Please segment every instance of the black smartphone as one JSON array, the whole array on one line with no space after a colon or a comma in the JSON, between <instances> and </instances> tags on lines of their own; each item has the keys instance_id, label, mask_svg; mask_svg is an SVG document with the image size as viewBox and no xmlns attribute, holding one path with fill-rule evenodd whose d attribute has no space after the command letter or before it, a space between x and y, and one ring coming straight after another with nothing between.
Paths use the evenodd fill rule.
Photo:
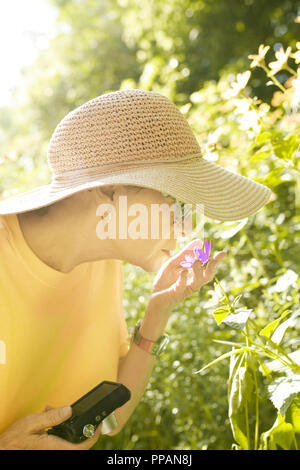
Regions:
<instances>
[{"instance_id":1,"label":"black smartphone","mask_svg":"<svg viewBox=\"0 0 300 470\"><path fill-rule=\"evenodd\" d=\"M131 396L131 392L127 387L120 383L108 381L103 381L71 405L72 409L72 416L62 423L47 430L48 434L52 434L74 443L79 443L93 436L99 424L106 419L108 420L110 415L114 417L113 411L127 402Z\"/></svg>"}]
</instances>

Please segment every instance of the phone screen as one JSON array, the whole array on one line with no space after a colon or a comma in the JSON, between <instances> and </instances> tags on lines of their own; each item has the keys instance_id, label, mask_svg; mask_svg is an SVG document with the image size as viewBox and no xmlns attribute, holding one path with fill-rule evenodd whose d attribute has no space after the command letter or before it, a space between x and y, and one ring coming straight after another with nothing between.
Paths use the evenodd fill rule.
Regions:
<instances>
[{"instance_id":1,"label":"phone screen","mask_svg":"<svg viewBox=\"0 0 300 470\"><path fill-rule=\"evenodd\" d=\"M93 406L104 398L114 390L118 386L111 384L102 384L91 391L85 396L81 398L76 402L72 405L73 413L77 415L84 413Z\"/></svg>"}]
</instances>

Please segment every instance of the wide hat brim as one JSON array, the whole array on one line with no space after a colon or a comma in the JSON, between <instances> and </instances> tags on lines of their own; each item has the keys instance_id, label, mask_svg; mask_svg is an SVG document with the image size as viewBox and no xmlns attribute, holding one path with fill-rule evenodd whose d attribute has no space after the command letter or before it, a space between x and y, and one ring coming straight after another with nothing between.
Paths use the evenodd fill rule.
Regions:
<instances>
[{"instance_id":1,"label":"wide hat brim","mask_svg":"<svg viewBox=\"0 0 300 470\"><path fill-rule=\"evenodd\" d=\"M180 202L195 204L202 204L204 216L221 221L230 221L241 220L253 214L269 201L272 191L267 187L244 176L237 174L203 158L201 159L173 162L146 167L144 166L116 171L112 174L103 174L99 167L99 173L95 172L90 175L80 173L66 182L53 181L49 185L44 185L0 201L0 215L22 213L50 205L55 202L70 196L78 192L100 186L114 184L125 184L151 188L175 197Z\"/></svg>"}]
</instances>

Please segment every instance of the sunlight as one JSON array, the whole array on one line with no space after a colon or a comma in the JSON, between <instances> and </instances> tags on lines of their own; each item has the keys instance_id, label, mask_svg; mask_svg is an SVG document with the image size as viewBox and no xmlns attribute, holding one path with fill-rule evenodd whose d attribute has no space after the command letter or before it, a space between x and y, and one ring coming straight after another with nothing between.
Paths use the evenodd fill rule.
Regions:
<instances>
[{"instance_id":1,"label":"sunlight","mask_svg":"<svg viewBox=\"0 0 300 470\"><path fill-rule=\"evenodd\" d=\"M9 104L11 92L20 80L22 67L33 62L39 49L47 48L49 40L54 34L56 15L57 17L56 9L49 4L47 0L26 0L26 2L19 0L11 0L8 2L0 2L0 49L1 63L0 86L0 105Z\"/></svg>"}]
</instances>

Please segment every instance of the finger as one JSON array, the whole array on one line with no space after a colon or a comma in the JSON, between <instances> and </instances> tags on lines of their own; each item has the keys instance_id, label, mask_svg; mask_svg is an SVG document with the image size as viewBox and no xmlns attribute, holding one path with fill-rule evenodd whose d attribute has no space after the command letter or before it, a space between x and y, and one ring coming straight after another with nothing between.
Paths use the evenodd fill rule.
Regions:
<instances>
[{"instance_id":1,"label":"finger","mask_svg":"<svg viewBox=\"0 0 300 470\"><path fill-rule=\"evenodd\" d=\"M195 292L193 287L193 283L189 281L189 274L187 269L183 269L180 273L178 281L175 286L175 298L176 302L183 300L186 297L190 295Z\"/></svg>"},{"instance_id":2,"label":"finger","mask_svg":"<svg viewBox=\"0 0 300 470\"><path fill-rule=\"evenodd\" d=\"M180 273L178 281L178 285L177 290L182 291L185 289L188 277L188 271L187 269L183 269Z\"/></svg>"},{"instance_id":3,"label":"finger","mask_svg":"<svg viewBox=\"0 0 300 470\"><path fill-rule=\"evenodd\" d=\"M102 430L102 424L100 423L93 437L89 438L84 441L79 443L80 444L75 444L64 439L60 437L47 434L48 439L46 444L45 442L45 447L49 450L86 450L90 449L94 445L95 445L99 438L101 434Z\"/></svg>"},{"instance_id":4,"label":"finger","mask_svg":"<svg viewBox=\"0 0 300 470\"><path fill-rule=\"evenodd\" d=\"M91 438L86 439L84 442L77 444L72 444L72 449L75 450L85 450L89 449L94 445L96 444L102 432L102 423L100 423L96 430L96 431L93 437Z\"/></svg>"},{"instance_id":5,"label":"finger","mask_svg":"<svg viewBox=\"0 0 300 470\"><path fill-rule=\"evenodd\" d=\"M188 270L186 269L182 269L182 270L179 274L178 278L176 282L169 290L171 298L176 303L182 300L186 295L186 287L188 275Z\"/></svg>"},{"instance_id":6,"label":"finger","mask_svg":"<svg viewBox=\"0 0 300 470\"><path fill-rule=\"evenodd\" d=\"M83 443L75 444L57 436L45 434L42 435L44 436L40 436L39 446L39 450L41 447L46 450L86 450L95 445L99 438L102 431L102 424L100 423L97 429L93 438L88 438ZM43 443L42 441L43 438Z\"/></svg>"},{"instance_id":7,"label":"finger","mask_svg":"<svg viewBox=\"0 0 300 470\"><path fill-rule=\"evenodd\" d=\"M200 260L196 260L193 265L192 270L193 268L194 278L191 283L187 284L189 285L187 286L191 288L193 292L195 292L203 285L204 281L204 269Z\"/></svg>"},{"instance_id":8,"label":"finger","mask_svg":"<svg viewBox=\"0 0 300 470\"><path fill-rule=\"evenodd\" d=\"M40 413L31 414L26 417L27 423L27 430L34 432L40 431L46 428L52 427L63 422L72 416L72 410L71 406L64 406L66 407L53 408L47 411Z\"/></svg>"},{"instance_id":9,"label":"finger","mask_svg":"<svg viewBox=\"0 0 300 470\"><path fill-rule=\"evenodd\" d=\"M175 255L167 261L169 265L178 269L182 269L182 267L179 263L182 261L185 261L185 255L190 254L188 255L194 256L193 248L197 247L202 248L203 243L201 239L195 239L190 242L186 245Z\"/></svg>"},{"instance_id":10,"label":"finger","mask_svg":"<svg viewBox=\"0 0 300 470\"><path fill-rule=\"evenodd\" d=\"M216 253L213 258L209 261L206 268L204 272L204 283L207 283L211 281L214 277L219 263L224 259L226 255L226 251L221 251L223 252Z\"/></svg>"},{"instance_id":11,"label":"finger","mask_svg":"<svg viewBox=\"0 0 300 470\"><path fill-rule=\"evenodd\" d=\"M32 440L30 448L32 450L74 450L72 443L68 441L53 435L49 435L46 433L41 434L32 434Z\"/></svg>"},{"instance_id":12,"label":"finger","mask_svg":"<svg viewBox=\"0 0 300 470\"><path fill-rule=\"evenodd\" d=\"M49 406L51 405L46 405L45 409L43 410L46 411L47 411L54 408L55 407Z\"/></svg>"}]
</instances>

